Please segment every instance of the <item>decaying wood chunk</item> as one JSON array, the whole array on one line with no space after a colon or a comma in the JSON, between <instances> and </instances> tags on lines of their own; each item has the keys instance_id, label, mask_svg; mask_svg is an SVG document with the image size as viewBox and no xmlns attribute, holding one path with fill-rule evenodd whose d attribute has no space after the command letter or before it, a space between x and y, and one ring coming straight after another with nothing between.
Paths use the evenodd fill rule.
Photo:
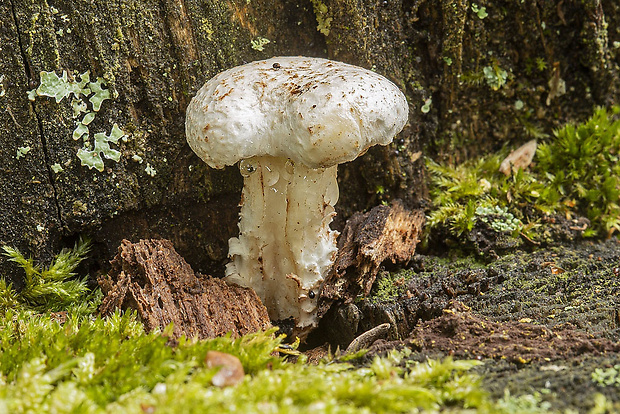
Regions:
<instances>
[{"instance_id":1,"label":"decaying wood chunk","mask_svg":"<svg viewBox=\"0 0 620 414\"><path fill-rule=\"evenodd\" d=\"M267 310L253 290L233 285L227 285L224 281L199 274L195 274L187 262L175 251L171 242L167 240L141 240L138 244L123 240L117 255L111 262L112 268L108 276L100 279L99 284L106 295L99 311L104 315L112 313L116 308L127 309L135 309L149 331L157 328L163 329L172 321L174 325L173 334L175 338L184 334L190 337L196 336L201 339L221 336L229 332L235 337L248 333L266 329L271 326Z\"/></svg>"},{"instance_id":2,"label":"decaying wood chunk","mask_svg":"<svg viewBox=\"0 0 620 414\"><path fill-rule=\"evenodd\" d=\"M384 261L389 260L394 264L407 262L414 254L425 219L423 211L407 211L398 200L388 206L377 206L367 213L356 213L347 222L338 242L338 253L333 267L326 279L320 293L319 302L319 315L323 315L335 300L342 300L346 303L350 303L360 294L369 294L380 267Z\"/></svg>"}]
</instances>

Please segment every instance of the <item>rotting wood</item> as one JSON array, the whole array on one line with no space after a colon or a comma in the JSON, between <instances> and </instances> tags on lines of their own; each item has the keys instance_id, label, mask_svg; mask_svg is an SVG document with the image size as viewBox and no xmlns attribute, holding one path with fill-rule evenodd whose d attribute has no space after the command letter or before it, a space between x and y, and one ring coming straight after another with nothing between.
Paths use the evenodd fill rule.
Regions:
<instances>
[{"instance_id":1,"label":"rotting wood","mask_svg":"<svg viewBox=\"0 0 620 414\"><path fill-rule=\"evenodd\" d=\"M392 263L406 263L414 254L425 219L423 212L406 210L398 199L389 206L382 205L376 207L367 213L356 213L347 222L338 242L338 254L331 272L327 277L321 291L319 299L319 315L324 315L334 301L340 300L346 303L350 303L360 294L368 295L372 287L382 263L389 259Z\"/></svg>"},{"instance_id":2,"label":"rotting wood","mask_svg":"<svg viewBox=\"0 0 620 414\"><path fill-rule=\"evenodd\" d=\"M391 325L390 323L384 323L365 332L354 339L349 345L346 349L345 353L347 354L356 352L360 350L368 348L378 339L382 339L386 337L390 331Z\"/></svg>"},{"instance_id":3,"label":"rotting wood","mask_svg":"<svg viewBox=\"0 0 620 414\"><path fill-rule=\"evenodd\" d=\"M138 244L123 240L116 256L111 262L112 268L108 275L99 279L99 283L105 295L100 311L102 315L108 315L118 308L125 309L135 309L148 330L163 329L173 322L173 336L177 338L182 335L203 339L221 336L229 332L235 337L269 328L271 324L266 309L254 291L234 285L228 285L221 280L200 274L195 274L189 265L175 250L171 242L167 240L141 240Z\"/></svg>"}]
</instances>

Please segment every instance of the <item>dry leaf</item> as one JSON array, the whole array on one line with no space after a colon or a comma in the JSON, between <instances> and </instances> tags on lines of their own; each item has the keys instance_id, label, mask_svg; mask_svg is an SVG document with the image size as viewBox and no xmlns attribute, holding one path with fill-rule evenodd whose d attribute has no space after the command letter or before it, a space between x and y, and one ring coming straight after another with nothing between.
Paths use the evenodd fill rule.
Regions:
<instances>
[{"instance_id":1,"label":"dry leaf","mask_svg":"<svg viewBox=\"0 0 620 414\"><path fill-rule=\"evenodd\" d=\"M208 368L222 367L212 379L211 381L215 386L220 387L232 386L237 384L243 380L244 376L243 366L238 358L232 355L226 353L215 351L209 351L206 356L205 363Z\"/></svg>"},{"instance_id":2,"label":"dry leaf","mask_svg":"<svg viewBox=\"0 0 620 414\"><path fill-rule=\"evenodd\" d=\"M531 140L517 149L511 152L502 162L500 166L499 171L506 175L510 175L511 173L516 172L520 169L526 169L531 163L535 154L537 146L537 140Z\"/></svg>"}]
</instances>

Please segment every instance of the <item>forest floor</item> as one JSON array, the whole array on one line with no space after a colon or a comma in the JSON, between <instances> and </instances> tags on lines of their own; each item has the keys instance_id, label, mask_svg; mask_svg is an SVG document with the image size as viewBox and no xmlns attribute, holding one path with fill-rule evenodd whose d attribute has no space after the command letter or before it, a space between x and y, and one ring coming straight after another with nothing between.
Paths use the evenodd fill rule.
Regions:
<instances>
[{"instance_id":1,"label":"forest floor","mask_svg":"<svg viewBox=\"0 0 620 414\"><path fill-rule=\"evenodd\" d=\"M473 370L483 377L483 386L493 397L530 395L554 411L585 412L592 409L600 393L616 405L620 399L620 241L614 238L601 242L584 241L530 251L516 251L486 263L470 258L442 258L418 254L407 269L381 272L371 296L355 303L361 314L360 327L367 321L369 327L389 320L394 328L390 338L374 342L369 355L381 355L390 349L407 347L413 351L410 357L418 361L449 356L459 359L476 359L484 362Z\"/></svg>"},{"instance_id":2,"label":"forest floor","mask_svg":"<svg viewBox=\"0 0 620 414\"><path fill-rule=\"evenodd\" d=\"M333 306L302 350L308 358L300 358L295 346L282 344L283 336L274 336L275 329L235 338L228 336L202 340L174 338L172 324L148 333L136 312L115 311L108 317L96 316L102 293L85 290L70 301L67 311L42 311L58 301L29 303L25 295L3 286L4 314L0 321L0 412L177 412L193 410L203 412L347 412L571 413L620 413L620 241L614 238L604 241L583 241L526 251L516 250L482 262L479 255L444 257L418 254L403 268L382 269L369 296L355 299L352 304ZM15 251L12 256L38 283L53 273L57 292L75 285L72 271L89 251L82 242L71 253L61 253L50 268L43 271ZM238 357L246 373L233 387L221 388L213 381L220 369L206 364L208 351L220 351ZM364 341L365 351L343 351L354 337L388 322L391 327L374 341ZM144 261L162 273L163 266L154 266L156 256ZM24 292L41 291L39 283Z\"/></svg>"}]
</instances>

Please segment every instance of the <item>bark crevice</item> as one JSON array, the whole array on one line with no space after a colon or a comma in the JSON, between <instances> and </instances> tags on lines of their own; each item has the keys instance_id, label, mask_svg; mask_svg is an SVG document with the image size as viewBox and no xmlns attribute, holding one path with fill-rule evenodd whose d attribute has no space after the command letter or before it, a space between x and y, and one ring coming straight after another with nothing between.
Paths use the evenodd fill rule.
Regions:
<instances>
[{"instance_id":1,"label":"bark crevice","mask_svg":"<svg viewBox=\"0 0 620 414\"><path fill-rule=\"evenodd\" d=\"M43 124L40 116L36 109L35 105L31 102L29 105L36 122L42 150L44 155L44 163L49 183L53 193L54 206L56 211L56 215L62 229L65 227L62 217L57 188L56 187L53 173L51 169L50 155L46 138L44 132ZM31 87L35 80L35 77L29 64L21 34L22 33L16 11L14 2L11 0L10 3L12 17L14 21L21 59L23 68L30 87Z\"/></svg>"}]
</instances>

